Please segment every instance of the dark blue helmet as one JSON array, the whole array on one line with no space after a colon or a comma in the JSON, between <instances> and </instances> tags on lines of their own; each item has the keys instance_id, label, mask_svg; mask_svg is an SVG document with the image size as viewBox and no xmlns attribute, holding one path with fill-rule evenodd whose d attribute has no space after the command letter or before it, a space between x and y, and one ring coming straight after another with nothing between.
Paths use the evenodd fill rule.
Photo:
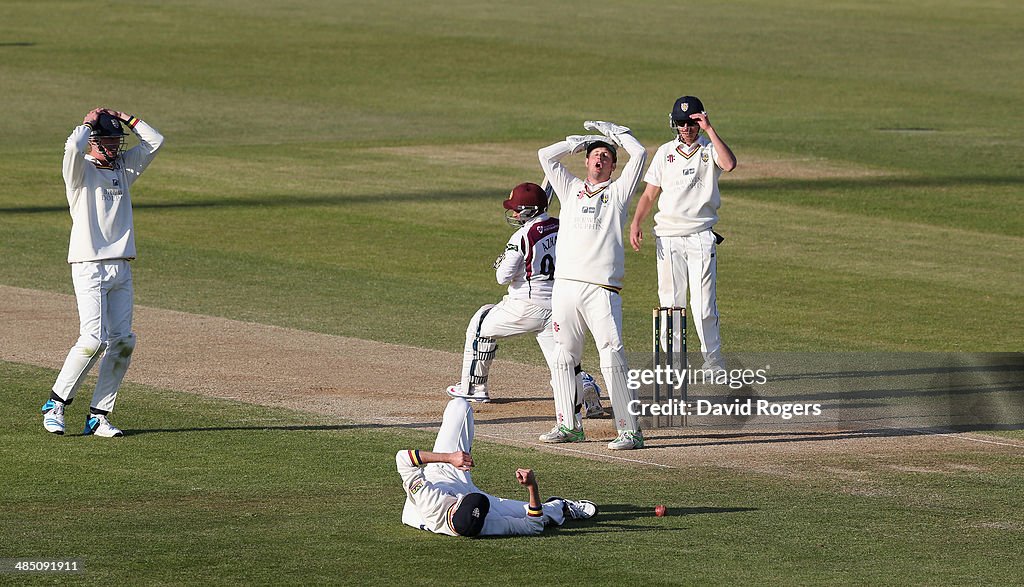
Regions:
<instances>
[{"instance_id":1,"label":"dark blue helmet","mask_svg":"<svg viewBox=\"0 0 1024 587\"><path fill-rule=\"evenodd\" d=\"M118 118L106 113L100 113L96 121L92 126L91 137L121 137L126 135L122 123Z\"/></svg>"}]
</instances>

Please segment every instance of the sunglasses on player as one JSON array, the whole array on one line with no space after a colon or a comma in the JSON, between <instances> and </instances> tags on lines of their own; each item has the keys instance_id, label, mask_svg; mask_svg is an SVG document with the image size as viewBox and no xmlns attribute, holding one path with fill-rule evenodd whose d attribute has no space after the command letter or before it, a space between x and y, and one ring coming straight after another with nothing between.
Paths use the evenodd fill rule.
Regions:
<instances>
[{"instance_id":1,"label":"sunglasses on player","mask_svg":"<svg viewBox=\"0 0 1024 587\"><path fill-rule=\"evenodd\" d=\"M675 120L675 124L679 127L690 126L699 126L699 123L695 120L689 118L684 120Z\"/></svg>"}]
</instances>

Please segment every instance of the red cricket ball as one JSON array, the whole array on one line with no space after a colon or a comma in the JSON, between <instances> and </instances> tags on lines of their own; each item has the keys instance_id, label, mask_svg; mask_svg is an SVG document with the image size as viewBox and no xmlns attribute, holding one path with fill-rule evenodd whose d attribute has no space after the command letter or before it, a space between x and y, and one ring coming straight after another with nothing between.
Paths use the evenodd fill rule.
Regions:
<instances>
[{"instance_id":1,"label":"red cricket ball","mask_svg":"<svg viewBox=\"0 0 1024 587\"><path fill-rule=\"evenodd\" d=\"M657 505L654 509L655 514L657 517L661 517L665 516L667 512L667 508L663 505Z\"/></svg>"}]
</instances>

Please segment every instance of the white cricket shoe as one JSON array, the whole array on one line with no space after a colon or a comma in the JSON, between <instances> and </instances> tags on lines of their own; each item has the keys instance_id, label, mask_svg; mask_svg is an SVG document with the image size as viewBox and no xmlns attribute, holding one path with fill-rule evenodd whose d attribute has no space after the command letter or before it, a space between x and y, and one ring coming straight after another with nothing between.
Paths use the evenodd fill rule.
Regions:
<instances>
[{"instance_id":1,"label":"white cricket shoe","mask_svg":"<svg viewBox=\"0 0 1024 587\"><path fill-rule=\"evenodd\" d=\"M94 435L107 438L123 436L123 432L111 424L105 415L97 414L90 414L87 420L85 427L83 431L83 435Z\"/></svg>"},{"instance_id":2,"label":"white cricket shoe","mask_svg":"<svg viewBox=\"0 0 1024 587\"><path fill-rule=\"evenodd\" d=\"M581 442L585 441L585 436L583 428L571 429L563 425L556 425L550 432L540 435L539 440L548 443L564 443Z\"/></svg>"},{"instance_id":3,"label":"white cricket shoe","mask_svg":"<svg viewBox=\"0 0 1024 587\"><path fill-rule=\"evenodd\" d=\"M480 385L470 384L470 392L463 391L461 382L447 388L446 392L450 397L457 398L462 398L470 402L488 403L490 399L486 388Z\"/></svg>"},{"instance_id":4,"label":"white cricket shoe","mask_svg":"<svg viewBox=\"0 0 1024 587\"><path fill-rule=\"evenodd\" d=\"M43 425L45 430L54 434L63 435L65 431L65 421L64 416L65 404L50 399L42 406L43 420Z\"/></svg>"},{"instance_id":5,"label":"white cricket shoe","mask_svg":"<svg viewBox=\"0 0 1024 587\"><path fill-rule=\"evenodd\" d=\"M628 450L644 448L644 439L641 431L621 431L617 438L608 444L608 448L612 450Z\"/></svg>"},{"instance_id":6,"label":"white cricket shoe","mask_svg":"<svg viewBox=\"0 0 1024 587\"><path fill-rule=\"evenodd\" d=\"M590 418L604 416L605 412L600 400L600 395L601 389L591 374L585 371L581 371L581 377L583 384L583 408L580 415L585 418Z\"/></svg>"},{"instance_id":7,"label":"white cricket shoe","mask_svg":"<svg viewBox=\"0 0 1024 587\"><path fill-rule=\"evenodd\" d=\"M596 515L598 511L596 504L589 500L570 500L559 497L549 497L545 503L556 501L562 501L563 506L563 510L566 516L571 519L588 519Z\"/></svg>"}]
</instances>

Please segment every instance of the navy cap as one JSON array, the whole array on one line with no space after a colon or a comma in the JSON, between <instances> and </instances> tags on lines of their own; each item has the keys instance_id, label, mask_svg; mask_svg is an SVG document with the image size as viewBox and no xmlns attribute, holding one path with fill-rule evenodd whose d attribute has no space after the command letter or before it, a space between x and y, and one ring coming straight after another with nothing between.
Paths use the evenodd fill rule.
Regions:
<instances>
[{"instance_id":1,"label":"navy cap","mask_svg":"<svg viewBox=\"0 0 1024 587\"><path fill-rule=\"evenodd\" d=\"M451 527L458 535L468 537L477 536L481 531L489 509L489 501L486 495L479 493L471 493L463 496L460 500L451 516Z\"/></svg>"},{"instance_id":2,"label":"navy cap","mask_svg":"<svg viewBox=\"0 0 1024 587\"><path fill-rule=\"evenodd\" d=\"M675 101L670 117L671 121L682 120L688 120L692 114L704 111L704 106L699 98L692 96L682 96Z\"/></svg>"}]
</instances>

